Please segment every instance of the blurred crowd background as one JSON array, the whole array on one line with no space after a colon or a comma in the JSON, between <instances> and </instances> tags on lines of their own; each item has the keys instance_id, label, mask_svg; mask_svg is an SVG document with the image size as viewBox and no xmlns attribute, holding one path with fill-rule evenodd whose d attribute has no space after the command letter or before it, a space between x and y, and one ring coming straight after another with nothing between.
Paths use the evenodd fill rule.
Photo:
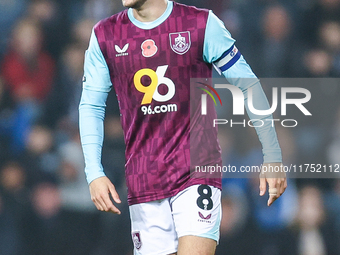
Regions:
<instances>
[{"instance_id":1,"label":"blurred crowd background","mask_svg":"<svg viewBox=\"0 0 340 255\"><path fill-rule=\"evenodd\" d=\"M81 93L84 55L93 25L100 20L124 9L120 0L0 0L0 255L7 255L107 255L132 255L132 246L128 208L125 202L119 206L122 211L120 216L98 212L91 201L83 170L84 164L78 130L78 105ZM238 47L258 77L283 78L299 77L312 78L337 78L340 74L340 0L215 0L211 1L195 0L184 0L179 2L211 9L223 20L237 42ZM337 178L319 179L290 179L286 193L270 209L266 205L267 198L259 197L258 181L254 179L228 179L224 179L221 239L216 254L311 255L340 254L340 183ZM285 164L319 163L328 165L339 163L340 142L340 86L336 82L328 86L318 86L311 88L312 97L320 98L313 101L313 122L307 119L293 129L277 127ZM126 201L126 188L124 182L124 144L115 94L111 92L108 102L103 153L103 163L106 173L113 181L123 201ZM261 147L253 129L222 129L220 140L223 146L225 162L235 165L250 165L262 163Z\"/></svg>"}]
</instances>

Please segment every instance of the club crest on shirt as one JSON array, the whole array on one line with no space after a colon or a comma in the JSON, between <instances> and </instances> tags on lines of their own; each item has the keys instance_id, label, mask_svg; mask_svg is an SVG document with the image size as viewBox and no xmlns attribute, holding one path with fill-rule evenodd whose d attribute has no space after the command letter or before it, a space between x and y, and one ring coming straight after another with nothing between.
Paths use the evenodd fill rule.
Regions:
<instances>
[{"instance_id":1,"label":"club crest on shirt","mask_svg":"<svg viewBox=\"0 0 340 255\"><path fill-rule=\"evenodd\" d=\"M132 237L135 248L138 250L141 248L142 244L141 240L140 233L139 231L134 231L136 232L132 232Z\"/></svg>"},{"instance_id":2,"label":"club crest on shirt","mask_svg":"<svg viewBox=\"0 0 340 255\"><path fill-rule=\"evenodd\" d=\"M169 36L171 49L176 53L182 55L184 54L189 50L191 46L191 41L190 34L189 30L184 32L170 33Z\"/></svg>"}]
</instances>

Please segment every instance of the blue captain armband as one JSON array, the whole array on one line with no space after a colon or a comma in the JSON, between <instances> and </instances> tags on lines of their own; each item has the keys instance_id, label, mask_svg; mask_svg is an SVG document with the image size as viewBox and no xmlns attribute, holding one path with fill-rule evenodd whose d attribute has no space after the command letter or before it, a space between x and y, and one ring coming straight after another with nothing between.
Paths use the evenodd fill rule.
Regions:
<instances>
[{"instance_id":1,"label":"blue captain armband","mask_svg":"<svg viewBox=\"0 0 340 255\"><path fill-rule=\"evenodd\" d=\"M241 55L241 54L235 45L233 45L230 49L225 52L220 58L220 59L214 62L214 66L217 68L220 73L225 71L229 69L231 67L240 59Z\"/></svg>"}]
</instances>

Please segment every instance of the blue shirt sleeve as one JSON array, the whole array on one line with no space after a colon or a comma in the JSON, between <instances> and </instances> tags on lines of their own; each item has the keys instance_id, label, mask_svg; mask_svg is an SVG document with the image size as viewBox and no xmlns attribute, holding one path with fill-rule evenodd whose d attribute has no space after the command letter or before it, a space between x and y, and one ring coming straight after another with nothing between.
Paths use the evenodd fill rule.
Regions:
<instances>
[{"instance_id":1,"label":"blue shirt sleeve","mask_svg":"<svg viewBox=\"0 0 340 255\"><path fill-rule=\"evenodd\" d=\"M273 120L272 115L259 116L254 114L249 110L248 103L248 89L252 87L254 108L258 110L266 110L270 108L267 98L258 79L249 66L235 45L235 41L231 36L230 32L226 29L222 21L211 11L209 13L205 35L203 53L203 60L209 63L212 63L218 72L224 75L231 84L236 86L241 89L244 94L245 101L245 105L248 115L253 121L256 131L263 148L264 162L267 163L282 162L282 156L275 129L273 126L272 121L263 121L264 125L261 126L261 120Z\"/></svg>"},{"instance_id":2,"label":"blue shirt sleeve","mask_svg":"<svg viewBox=\"0 0 340 255\"><path fill-rule=\"evenodd\" d=\"M212 63L220 59L222 55L234 45L235 41L231 36L230 32L226 29L223 22L210 10L207 22L204 40L203 54L203 58L205 62Z\"/></svg>"},{"instance_id":3,"label":"blue shirt sleeve","mask_svg":"<svg viewBox=\"0 0 340 255\"><path fill-rule=\"evenodd\" d=\"M90 39L89 47L85 54L84 71L83 88L90 90L104 92L110 92L112 85L108 68L104 57L102 53L96 36L93 30Z\"/></svg>"},{"instance_id":4,"label":"blue shirt sleeve","mask_svg":"<svg viewBox=\"0 0 340 255\"><path fill-rule=\"evenodd\" d=\"M79 107L79 124L81 141L85 160L85 170L87 182L90 183L94 180L105 175L101 162L101 156L104 133L104 120L107 97L112 85L108 68L94 32L92 32L89 47L85 54L84 73L83 87L81 101Z\"/></svg>"},{"instance_id":5,"label":"blue shirt sleeve","mask_svg":"<svg viewBox=\"0 0 340 255\"><path fill-rule=\"evenodd\" d=\"M256 121L253 121L253 126L254 126L260 141L262 145L264 158L264 163L282 162L282 156L275 129L273 126L273 121L268 121L273 119L271 114L267 115L261 115L261 116L253 114L249 109L248 104L248 89L252 87L253 95L252 94L253 100L254 108L258 110L266 110L270 108L267 98L258 79L242 56L241 56L239 60L228 69L222 72L223 74L231 84L236 86L241 89L244 95L245 105L246 110L250 119Z\"/></svg>"}]
</instances>

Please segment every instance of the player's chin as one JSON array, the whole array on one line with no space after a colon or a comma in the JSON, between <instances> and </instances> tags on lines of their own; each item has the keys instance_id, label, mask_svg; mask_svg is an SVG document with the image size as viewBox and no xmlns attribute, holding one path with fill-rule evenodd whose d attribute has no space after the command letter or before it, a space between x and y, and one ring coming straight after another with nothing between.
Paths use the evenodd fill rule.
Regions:
<instances>
[{"instance_id":1,"label":"player's chin","mask_svg":"<svg viewBox=\"0 0 340 255\"><path fill-rule=\"evenodd\" d=\"M134 6L136 1L134 0L122 0L122 3L124 7L131 8Z\"/></svg>"},{"instance_id":2,"label":"player's chin","mask_svg":"<svg viewBox=\"0 0 340 255\"><path fill-rule=\"evenodd\" d=\"M147 1L145 0L122 0L122 3L124 7L138 9Z\"/></svg>"}]
</instances>

